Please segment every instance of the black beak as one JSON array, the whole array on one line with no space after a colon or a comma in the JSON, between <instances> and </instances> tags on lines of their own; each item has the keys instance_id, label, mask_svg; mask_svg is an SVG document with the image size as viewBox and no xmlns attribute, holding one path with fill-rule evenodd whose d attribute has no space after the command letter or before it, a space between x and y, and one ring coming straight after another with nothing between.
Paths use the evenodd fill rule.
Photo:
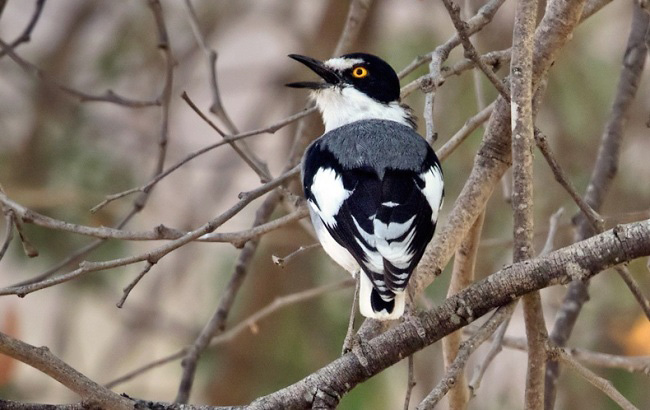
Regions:
<instances>
[{"instance_id":1,"label":"black beak","mask_svg":"<svg viewBox=\"0 0 650 410\"><path fill-rule=\"evenodd\" d=\"M305 65L321 77L325 82L295 82L286 84L287 87L298 88L320 89L327 88L340 82L339 76L332 70L324 65L321 61L305 56L294 54L290 54L289 57Z\"/></svg>"}]
</instances>

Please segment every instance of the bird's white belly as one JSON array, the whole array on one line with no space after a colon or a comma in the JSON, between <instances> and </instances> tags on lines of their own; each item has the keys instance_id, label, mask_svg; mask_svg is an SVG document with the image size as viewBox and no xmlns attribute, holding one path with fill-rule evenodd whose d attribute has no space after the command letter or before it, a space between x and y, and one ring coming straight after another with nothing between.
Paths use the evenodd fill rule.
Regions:
<instances>
[{"instance_id":1,"label":"bird's white belly","mask_svg":"<svg viewBox=\"0 0 650 410\"><path fill-rule=\"evenodd\" d=\"M309 204L309 208L311 220L318 238L327 254L337 263L349 272L354 278L359 269L359 265L350 253L345 248L338 244L334 238L330 234L317 213L311 208L315 205Z\"/></svg>"}]
</instances>

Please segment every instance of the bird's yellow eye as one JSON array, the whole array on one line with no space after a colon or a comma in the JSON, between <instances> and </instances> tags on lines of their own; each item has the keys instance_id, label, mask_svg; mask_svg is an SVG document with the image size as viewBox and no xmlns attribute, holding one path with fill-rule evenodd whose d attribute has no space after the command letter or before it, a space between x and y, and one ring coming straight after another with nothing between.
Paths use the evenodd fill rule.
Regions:
<instances>
[{"instance_id":1,"label":"bird's yellow eye","mask_svg":"<svg viewBox=\"0 0 650 410\"><path fill-rule=\"evenodd\" d=\"M368 70L365 68L360 66L355 68L354 68L352 72L352 76L356 78L363 78L367 76L368 74Z\"/></svg>"}]
</instances>

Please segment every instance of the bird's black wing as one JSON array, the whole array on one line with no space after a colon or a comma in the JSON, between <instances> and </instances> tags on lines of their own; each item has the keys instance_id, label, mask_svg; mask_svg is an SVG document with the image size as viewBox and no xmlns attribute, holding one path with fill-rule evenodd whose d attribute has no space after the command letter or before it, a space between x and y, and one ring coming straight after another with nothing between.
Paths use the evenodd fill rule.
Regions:
<instances>
[{"instance_id":1,"label":"bird's black wing","mask_svg":"<svg viewBox=\"0 0 650 410\"><path fill-rule=\"evenodd\" d=\"M305 157L303 176L306 196L332 237L351 254L371 280L382 299L391 300L395 292L403 291L413 270L419 261L434 232L437 214L442 198L442 177L438 161L431 149L416 170L385 169L381 173L369 166L343 167L334 155L317 141L308 151Z\"/></svg>"}]
</instances>

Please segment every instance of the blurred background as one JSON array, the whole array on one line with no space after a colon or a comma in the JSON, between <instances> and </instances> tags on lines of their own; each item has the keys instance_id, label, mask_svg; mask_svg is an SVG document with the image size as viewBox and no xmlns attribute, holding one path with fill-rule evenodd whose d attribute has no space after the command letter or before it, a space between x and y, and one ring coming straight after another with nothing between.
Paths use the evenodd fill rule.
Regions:
<instances>
[{"instance_id":1,"label":"blurred background","mask_svg":"<svg viewBox=\"0 0 650 410\"><path fill-rule=\"evenodd\" d=\"M146 275L120 310L115 305L141 267L133 265L92 274L26 297L0 297L0 330L35 346L45 345L66 362L101 384L191 344L215 309L240 252L229 244L193 243L168 255ZM108 103L79 101L22 69L6 55L0 59L0 185L11 199L42 214L82 225L112 226L131 210L134 197L125 197L92 214L88 210L110 194L147 183L157 160L161 118L159 107L129 108ZM305 107L307 93L282 87L284 83L312 78L306 69L285 56L292 52L324 59L331 55L347 15L348 1L250 0L233 2L193 1L209 47L217 51L219 85L225 109L240 131L267 126ZM145 1L60 0L47 2L30 40L15 51L58 82L91 94L103 94L107 89L136 100L156 99L162 89L165 72L152 15ZM295 382L339 356L353 293L351 287L281 310L232 340L206 352L201 359L190 403L243 404ZM536 124L547 134L558 159L581 193L586 187L617 82L631 20L632 2L612 3L582 24L553 67ZM191 161L157 185L144 208L125 228L142 232L160 224L189 231L231 208L239 193L259 186L259 177L226 145ZM303 225L296 223L264 236L228 322L234 325L280 296L347 278L319 248L303 253L282 269L272 263L272 255L283 256L316 241ZM171 166L191 152L221 139L179 98L183 90L206 112L211 100L207 64L192 32L183 1L163 0L162 5L175 63L167 162ZM380 55L399 71L417 56L428 53L455 32L441 1L375 0L354 50ZM650 355L650 326L617 274L606 271L592 281L591 294L568 345L621 355ZM647 123L650 112L650 84L646 72L629 115L618 174L603 211L609 226L650 217L650 141ZM15 239L0 265L0 288L41 274L93 239L25 225L25 232L41 255L29 260ZM522 408L526 361L524 353L505 349L491 366L470 409ZM535 204L537 252L542 248L548 229L548 218L561 207L565 209L555 244L557 248L572 243L571 218L578 210L554 179L542 156L535 153ZM0 356L0 398L54 404L77 400L66 388L30 367ZM478 279L511 262L512 215L506 192L496 191L488 206L477 266ZM435 116L439 147L478 110L472 73L449 78L436 95ZM403 407L407 369L404 361L354 389L341 403L340 409L390 409ZM116 391L144 399L173 401L181 376L179 359L115 387ZM471 168L482 133L481 127L443 163L446 182L446 202L440 219L443 223ZM569 370L562 373L556 408L615 409L616 405ZM277 176L286 162L296 129L295 122L275 133L251 137L247 142ZM414 407L444 374L439 342L415 355L416 385L411 402ZM474 41L480 52L510 47L515 1L508 1ZM650 408L648 377L617 370L595 369L640 408ZM18 37L32 16L35 2L8 0L0 17L0 37L7 43ZM142 253L160 243L108 241L85 258L102 261ZM219 229L222 233L250 228L259 199ZM542 293L549 328L566 289L557 286ZM426 292L431 304L439 303L446 293L450 267ZM650 295L650 278L645 259L631 263L630 271ZM421 119L424 97L418 90L406 99ZM525 330L518 310L507 334L522 338ZM480 86L489 104L497 94L485 80ZM403 80L403 85L428 71L424 65ZM482 347L468 367L469 374L486 350ZM463 53L456 49L448 63L459 61ZM475 10L484 2L473 0L464 5ZM279 206L274 218L287 212Z\"/></svg>"}]
</instances>

